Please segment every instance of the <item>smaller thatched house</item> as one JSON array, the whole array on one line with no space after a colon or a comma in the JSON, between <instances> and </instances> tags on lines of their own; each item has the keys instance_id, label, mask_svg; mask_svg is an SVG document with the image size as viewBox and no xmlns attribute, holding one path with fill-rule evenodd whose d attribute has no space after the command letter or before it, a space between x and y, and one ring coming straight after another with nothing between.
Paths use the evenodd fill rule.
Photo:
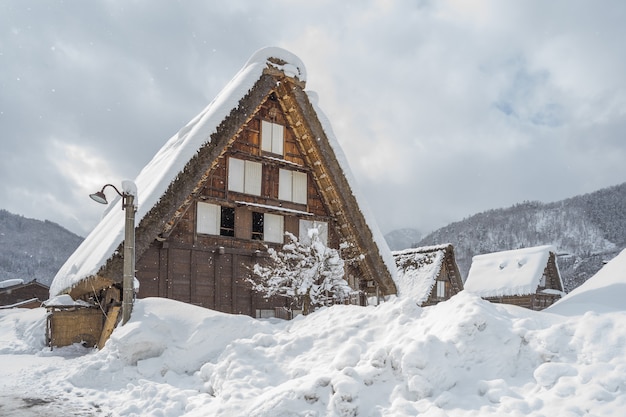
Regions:
<instances>
[{"instance_id":1,"label":"smaller thatched house","mask_svg":"<svg viewBox=\"0 0 626 417\"><path fill-rule=\"evenodd\" d=\"M397 270L396 282L399 296L414 299L417 304L421 306L433 305L448 299L463 289L463 284L459 270L455 260L453 247L450 243L442 245L414 248L393 252Z\"/></svg>"},{"instance_id":2,"label":"smaller thatched house","mask_svg":"<svg viewBox=\"0 0 626 417\"><path fill-rule=\"evenodd\" d=\"M564 295L564 288L556 260L556 249L552 246L548 245L493 253L474 256L465 284L465 290L476 294L483 298L492 302L511 304L535 310L542 310L551 305Z\"/></svg>"},{"instance_id":3,"label":"smaller thatched house","mask_svg":"<svg viewBox=\"0 0 626 417\"><path fill-rule=\"evenodd\" d=\"M40 307L42 302L48 298L49 289L50 288L34 280L26 284L22 279L11 279L0 282L0 309L11 308L35 308Z\"/></svg>"}]
</instances>

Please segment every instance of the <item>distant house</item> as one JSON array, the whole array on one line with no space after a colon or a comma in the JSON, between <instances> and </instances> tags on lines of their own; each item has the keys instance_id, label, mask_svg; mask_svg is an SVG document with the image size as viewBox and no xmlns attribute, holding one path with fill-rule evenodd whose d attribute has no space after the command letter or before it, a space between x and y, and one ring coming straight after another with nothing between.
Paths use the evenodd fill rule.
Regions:
<instances>
[{"instance_id":1,"label":"distant house","mask_svg":"<svg viewBox=\"0 0 626 417\"><path fill-rule=\"evenodd\" d=\"M266 247L282 248L286 231L306 240L309 228L317 228L326 244L340 250L344 258L360 260L347 266L346 279L353 288L363 291L356 303L364 303L368 294L394 294L396 289L392 274L395 269L392 256L380 232L360 200L344 156L328 122L316 105L316 94L304 92L306 75L303 63L292 54L279 48L266 48L256 53L210 105L169 140L136 178L138 197L136 236L136 277L140 283L138 297L165 297L225 312L261 317L271 316L289 303L282 298L268 300L253 291L246 279L251 273L251 267L265 256ZM50 296L68 294L74 299L120 301L123 263L124 215L118 201L112 203L102 220L58 272L51 287Z\"/></svg>"},{"instance_id":2,"label":"distant house","mask_svg":"<svg viewBox=\"0 0 626 417\"><path fill-rule=\"evenodd\" d=\"M512 304L535 310L541 310L551 305L564 295L564 288L558 268L556 257L556 249L552 246L548 245L486 254L474 256L465 284L465 290L474 293L487 300L498 303Z\"/></svg>"},{"instance_id":3,"label":"distant house","mask_svg":"<svg viewBox=\"0 0 626 417\"><path fill-rule=\"evenodd\" d=\"M448 299L463 289L463 283L454 255L454 248L450 243L441 245L413 248L392 252L394 257L397 269L396 276L396 282L399 296L413 299L418 305L423 306L433 305Z\"/></svg>"},{"instance_id":4,"label":"distant house","mask_svg":"<svg viewBox=\"0 0 626 417\"><path fill-rule=\"evenodd\" d=\"M50 288L34 280L26 284L22 279L12 279L0 282L0 309L9 308L35 308L40 307L42 302L48 298L49 289Z\"/></svg>"}]
</instances>

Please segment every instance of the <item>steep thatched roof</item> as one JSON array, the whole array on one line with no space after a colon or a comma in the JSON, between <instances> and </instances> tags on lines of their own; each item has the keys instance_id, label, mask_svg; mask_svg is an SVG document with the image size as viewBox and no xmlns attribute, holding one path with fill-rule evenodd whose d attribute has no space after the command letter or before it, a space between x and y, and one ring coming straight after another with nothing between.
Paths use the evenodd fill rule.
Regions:
<instances>
[{"instance_id":1,"label":"steep thatched roof","mask_svg":"<svg viewBox=\"0 0 626 417\"><path fill-rule=\"evenodd\" d=\"M395 251L392 253L396 263L397 269L395 282L397 287L399 296L405 298L410 298L420 305L426 302L431 294L436 281L442 272L445 261L447 256L452 258L451 261L455 267L455 271L451 271L459 281L459 286L462 287L460 280L460 275L454 259L453 246L447 243L445 244L405 249L400 251Z\"/></svg>"},{"instance_id":2,"label":"steep thatched roof","mask_svg":"<svg viewBox=\"0 0 626 417\"><path fill-rule=\"evenodd\" d=\"M305 156L315 179L321 185L322 195L334 218L340 226L341 236L359 253L365 255L362 266L370 279L376 281L383 293L396 293L392 276L395 270L392 256L381 234L358 192L343 153L326 118L304 90L306 75L304 65L295 55L278 48L266 48L257 52L209 105L167 142L136 178L138 194L138 207L136 217L136 256L140 256L156 238L168 233L189 206L209 172L220 156L254 114L256 110L271 93L275 94L286 115L290 125L306 150ZM50 290L51 296L69 292L74 298L100 289L122 280L122 249L124 233L124 214L115 200L105 213L104 217L57 273Z\"/></svg>"}]
</instances>

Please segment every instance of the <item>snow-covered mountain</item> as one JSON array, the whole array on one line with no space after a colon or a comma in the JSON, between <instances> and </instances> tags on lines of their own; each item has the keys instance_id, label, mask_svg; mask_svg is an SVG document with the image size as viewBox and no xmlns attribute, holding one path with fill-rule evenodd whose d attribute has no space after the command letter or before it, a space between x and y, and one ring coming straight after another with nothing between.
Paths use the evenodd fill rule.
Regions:
<instances>
[{"instance_id":1,"label":"snow-covered mountain","mask_svg":"<svg viewBox=\"0 0 626 417\"><path fill-rule=\"evenodd\" d=\"M399 229L387 233L384 237L388 245L391 250L400 250L408 248L413 247L423 238L423 234L419 231L415 229L409 228L405 228Z\"/></svg>"},{"instance_id":2,"label":"snow-covered mountain","mask_svg":"<svg viewBox=\"0 0 626 417\"><path fill-rule=\"evenodd\" d=\"M532 246L550 244L555 246L559 254L558 262L567 292L577 287L599 270L604 263L614 257L626 244L626 183L553 203L526 202L507 208L490 210L451 224L431 233L418 242L417 246L423 246L449 242L454 245L456 258L462 275L466 278L473 255Z\"/></svg>"},{"instance_id":3,"label":"snow-covered mountain","mask_svg":"<svg viewBox=\"0 0 626 417\"><path fill-rule=\"evenodd\" d=\"M65 229L56 223L27 218L9 212L5 210L0 210L0 281L11 279L23 279L26 283L35 280L49 286L56 273L60 267L81 242L82 238Z\"/></svg>"}]
</instances>

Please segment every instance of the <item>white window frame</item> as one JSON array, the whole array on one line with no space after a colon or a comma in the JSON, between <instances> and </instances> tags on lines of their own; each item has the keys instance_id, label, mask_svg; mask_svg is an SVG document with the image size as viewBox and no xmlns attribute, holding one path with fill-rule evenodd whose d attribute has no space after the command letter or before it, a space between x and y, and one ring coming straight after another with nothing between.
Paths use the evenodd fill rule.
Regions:
<instances>
[{"instance_id":1,"label":"white window frame","mask_svg":"<svg viewBox=\"0 0 626 417\"><path fill-rule=\"evenodd\" d=\"M221 206L203 202L197 202L197 210L196 231L200 234L220 235L221 216Z\"/></svg>"},{"instance_id":2,"label":"white window frame","mask_svg":"<svg viewBox=\"0 0 626 417\"><path fill-rule=\"evenodd\" d=\"M279 193L278 198L281 200L294 202L300 204L307 204L308 184L308 175L303 172L288 170L280 168L279 171Z\"/></svg>"},{"instance_id":3,"label":"white window frame","mask_svg":"<svg viewBox=\"0 0 626 417\"><path fill-rule=\"evenodd\" d=\"M321 242L326 246L328 246L328 223L326 222L313 220L299 219L299 241L304 244L310 244L311 240L309 236L309 230L314 228L318 230L318 235Z\"/></svg>"},{"instance_id":4,"label":"white window frame","mask_svg":"<svg viewBox=\"0 0 626 417\"><path fill-rule=\"evenodd\" d=\"M284 126L263 120L261 122L261 150L275 154L284 155Z\"/></svg>"},{"instance_id":5,"label":"white window frame","mask_svg":"<svg viewBox=\"0 0 626 417\"><path fill-rule=\"evenodd\" d=\"M228 190L231 191L261 196L262 176L262 164L258 162L229 157L228 178Z\"/></svg>"},{"instance_id":6,"label":"white window frame","mask_svg":"<svg viewBox=\"0 0 626 417\"><path fill-rule=\"evenodd\" d=\"M284 216L269 213L265 213L263 221L263 240L266 241L276 243L284 243Z\"/></svg>"},{"instance_id":7,"label":"white window frame","mask_svg":"<svg viewBox=\"0 0 626 417\"><path fill-rule=\"evenodd\" d=\"M437 298L445 298L446 294L446 285L445 281L438 280L436 281L437 285L436 292L437 290Z\"/></svg>"}]
</instances>

